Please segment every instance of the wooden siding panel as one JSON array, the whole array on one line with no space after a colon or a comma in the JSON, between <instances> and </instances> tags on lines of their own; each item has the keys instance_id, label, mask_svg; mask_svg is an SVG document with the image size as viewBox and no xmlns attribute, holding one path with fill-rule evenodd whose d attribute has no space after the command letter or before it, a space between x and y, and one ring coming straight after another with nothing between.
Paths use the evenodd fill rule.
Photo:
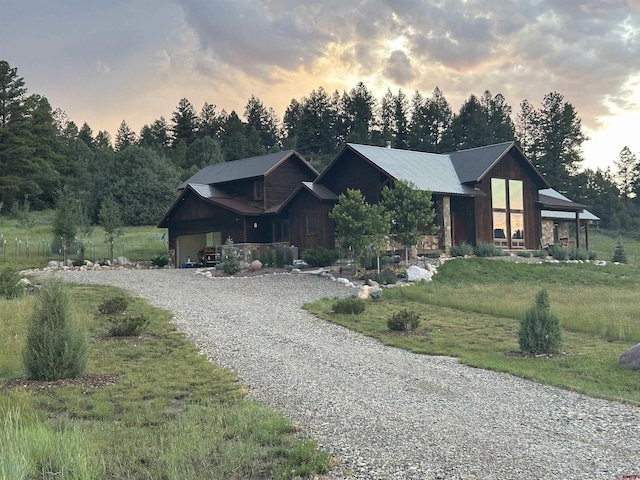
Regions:
<instances>
[{"instance_id":1,"label":"wooden siding panel","mask_svg":"<svg viewBox=\"0 0 640 480\"><path fill-rule=\"evenodd\" d=\"M297 159L289 157L288 161L284 162L271 172L265 178L265 197L267 209L280 204L285 201L298 186L304 181L313 181L316 175L299 163Z\"/></svg>"},{"instance_id":2,"label":"wooden siding panel","mask_svg":"<svg viewBox=\"0 0 640 480\"><path fill-rule=\"evenodd\" d=\"M322 202L307 191L301 190L297 196L293 199L288 208L289 221L290 243L298 248L301 254L305 249L322 247L325 248L335 248L334 237L335 223L329 219L328 214L333 209L333 204L328 202ZM311 236L307 235L306 228L306 219L307 215L315 215L316 219L316 234Z\"/></svg>"},{"instance_id":3,"label":"wooden siding panel","mask_svg":"<svg viewBox=\"0 0 640 480\"><path fill-rule=\"evenodd\" d=\"M326 173L321 182L327 186L330 190L337 194L345 193L347 189L357 189L361 191L367 202L372 203L378 203L381 197L382 183L389 178L381 173L381 171L366 161L350 150L346 150L333 165L330 171Z\"/></svg>"}]
</instances>

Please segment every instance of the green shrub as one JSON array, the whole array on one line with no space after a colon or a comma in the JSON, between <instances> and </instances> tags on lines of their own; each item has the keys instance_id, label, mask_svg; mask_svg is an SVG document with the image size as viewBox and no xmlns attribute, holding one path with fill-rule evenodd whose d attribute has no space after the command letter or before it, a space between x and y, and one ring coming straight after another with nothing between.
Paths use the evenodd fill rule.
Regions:
<instances>
[{"instance_id":1,"label":"green shrub","mask_svg":"<svg viewBox=\"0 0 640 480\"><path fill-rule=\"evenodd\" d=\"M588 251L588 260L592 261L597 259L597 253L594 251Z\"/></svg>"},{"instance_id":2,"label":"green shrub","mask_svg":"<svg viewBox=\"0 0 640 480\"><path fill-rule=\"evenodd\" d=\"M476 246L474 250L476 256L480 257L484 257L501 256L504 252L492 243L483 242L479 242Z\"/></svg>"},{"instance_id":3,"label":"green shrub","mask_svg":"<svg viewBox=\"0 0 640 480\"><path fill-rule=\"evenodd\" d=\"M231 237L228 237L225 242L225 245L223 246L221 268L226 275L232 275L240 271L240 263L238 259L238 252L233 241Z\"/></svg>"},{"instance_id":4,"label":"green shrub","mask_svg":"<svg viewBox=\"0 0 640 480\"><path fill-rule=\"evenodd\" d=\"M462 242L462 243L451 248L451 257L462 257L467 256L473 254L474 250L472 245L466 242Z\"/></svg>"},{"instance_id":5,"label":"green shrub","mask_svg":"<svg viewBox=\"0 0 640 480\"><path fill-rule=\"evenodd\" d=\"M5 298L9 299L23 296L25 291L22 285L20 285L20 275L18 270L10 266L5 266L0 272L0 298Z\"/></svg>"},{"instance_id":6,"label":"green shrub","mask_svg":"<svg viewBox=\"0 0 640 480\"><path fill-rule=\"evenodd\" d=\"M569 259L569 251L567 248L557 245L553 245L549 247L549 255L550 255L555 259L561 261L565 261Z\"/></svg>"},{"instance_id":7,"label":"green shrub","mask_svg":"<svg viewBox=\"0 0 640 480\"><path fill-rule=\"evenodd\" d=\"M619 238L616 245L611 261L617 263L626 263L627 259L624 244L622 244L621 239L622 238Z\"/></svg>"},{"instance_id":8,"label":"green shrub","mask_svg":"<svg viewBox=\"0 0 640 480\"><path fill-rule=\"evenodd\" d=\"M339 252L335 250L323 248L319 248L315 249L310 249L303 251L302 255L302 259L309 265L313 267L320 267L333 265L337 261L339 257Z\"/></svg>"},{"instance_id":9,"label":"green shrub","mask_svg":"<svg viewBox=\"0 0 640 480\"><path fill-rule=\"evenodd\" d=\"M574 260L580 260L585 261L589 259L589 255L587 251L582 249L574 248L573 248L569 250L569 259Z\"/></svg>"},{"instance_id":10,"label":"green shrub","mask_svg":"<svg viewBox=\"0 0 640 480\"><path fill-rule=\"evenodd\" d=\"M404 309L392 315L387 321L387 325L389 330L396 331L413 331L419 326L420 322L419 314L417 312L410 310Z\"/></svg>"},{"instance_id":11,"label":"green shrub","mask_svg":"<svg viewBox=\"0 0 640 480\"><path fill-rule=\"evenodd\" d=\"M562 341L562 335L558 318L550 312L550 305L547 290L543 289L536 294L535 303L525 314L521 322L518 338L521 351L534 354L549 353L555 352L561 347Z\"/></svg>"},{"instance_id":12,"label":"green shrub","mask_svg":"<svg viewBox=\"0 0 640 480\"><path fill-rule=\"evenodd\" d=\"M333 312L337 314L344 314L355 315L360 314L364 312L366 307L365 300L354 297L346 297L346 298L337 300L332 307Z\"/></svg>"},{"instance_id":13,"label":"green shrub","mask_svg":"<svg viewBox=\"0 0 640 480\"><path fill-rule=\"evenodd\" d=\"M163 267L167 265L168 265L169 261L168 256L165 254L155 256L152 260L152 265L159 267Z\"/></svg>"},{"instance_id":14,"label":"green shrub","mask_svg":"<svg viewBox=\"0 0 640 480\"><path fill-rule=\"evenodd\" d=\"M125 314L113 315L109 317L110 326L109 327L109 334L112 336L138 336L149 326L149 318L143 314L135 315L123 313Z\"/></svg>"},{"instance_id":15,"label":"green shrub","mask_svg":"<svg viewBox=\"0 0 640 480\"><path fill-rule=\"evenodd\" d=\"M28 321L27 339L23 354L23 363L29 379L40 380L52 380L77 377L83 374L87 363L88 350L86 334L72 321L69 306L69 294L63 280L56 278L52 278L44 282L31 316Z\"/></svg>"},{"instance_id":16,"label":"green shrub","mask_svg":"<svg viewBox=\"0 0 640 480\"><path fill-rule=\"evenodd\" d=\"M546 258L548 254L547 253L544 249L534 250L533 255L534 257L544 259Z\"/></svg>"},{"instance_id":17,"label":"green shrub","mask_svg":"<svg viewBox=\"0 0 640 480\"><path fill-rule=\"evenodd\" d=\"M375 281L381 285L386 285L393 284L397 283L397 277L394 271L389 268L385 268L379 273L375 275Z\"/></svg>"},{"instance_id":18,"label":"green shrub","mask_svg":"<svg viewBox=\"0 0 640 480\"><path fill-rule=\"evenodd\" d=\"M526 251L521 251L517 253L517 256L524 258L529 258L531 257L531 253Z\"/></svg>"},{"instance_id":19,"label":"green shrub","mask_svg":"<svg viewBox=\"0 0 640 480\"><path fill-rule=\"evenodd\" d=\"M107 299L104 299L98 308L99 313L106 315L112 315L124 313L128 307L128 301L122 296L118 296Z\"/></svg>"}]
</instances>

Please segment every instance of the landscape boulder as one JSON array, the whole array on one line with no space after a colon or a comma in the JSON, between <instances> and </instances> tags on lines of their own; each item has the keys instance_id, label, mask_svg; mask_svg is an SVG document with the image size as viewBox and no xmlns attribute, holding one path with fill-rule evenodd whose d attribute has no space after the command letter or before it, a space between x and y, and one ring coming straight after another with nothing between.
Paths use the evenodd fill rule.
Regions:
<instances>
[{"instance_id":1,"label":"landscape boulder","mask_svg":"<svg viewBox=\"0 0 640 480\"><path fill-rule=\"evenodd\" d=\"M640 343L639 343L625 351L619 358L619 364L626 367L633 369L640 369Z\"/></svg>"},{"instance_id":2,"label":"landscape boulder","mask_svg":"<svg viewBox=\"0 0 640 480\"><path fill-rule=\"evenodd\" d=\"M251 262L250 267L252 271L258 271L262 269L263 267L263 265L261 261L256 259Z\"/></svg>"},{"instance_id":3,"label":"landscape boulder","mask_svg":"<svg viewBox=\"0 0 640 480\"><path fill-rule=\"evenodd\" d=\"M51 268L58 268L60 266L58 261L52 260L48 262L48 267Z\"/></svg>"},{"instance_id":4,"label":"landscape boulder","mask_svg":"<svg viewBox=\"0 0 640 480\"><path fill-rule=\"evenodd\" d=\"M412 282L419 282L423 281L428 282L432 280L432 273L428 270L414 265L407 268L406 274L407 276L407 281Z\"/></svg>"},{"instance_id":5,"label":"landscape boulder","mask_svg":"<svg viewBox=\"0 0 640 480\"><path fill-rule=\"evenodd\" d=\"M369 285L361 285L358 291L357 297L362 299L366 299L371 297L370 296L373 292L381 290L380 289L380 287L376 287Z\"/></svg>"}]
</instances>

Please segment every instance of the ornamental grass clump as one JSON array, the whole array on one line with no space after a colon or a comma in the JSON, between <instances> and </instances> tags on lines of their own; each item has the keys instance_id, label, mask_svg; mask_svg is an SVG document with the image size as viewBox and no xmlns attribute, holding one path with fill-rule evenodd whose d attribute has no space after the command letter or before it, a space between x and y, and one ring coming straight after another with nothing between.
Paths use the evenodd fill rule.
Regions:
<instances>
[{"instance_id":1,"label":"ornamental grass clump","mask_svg":"<svg viewBox=\"0 0 640 480\"><path fill-rule=\"evenodd\" d=\"M114 315L124 313L128 307L128 303L126 299L122 296L117 296L112 298L104 299L98 309L99 313L106 315Z\"/></svg>"},{"instance_id":2,"label":"ornamental grass clump","mask_svg":"<svg viewBox=\"0 0 640 480\"><path fill-rule=\"evenodd\" d=\"M503 253L502 250L497 247L492 243L483 242L479 242L476 246L474 250L476 256L481 257L487 257L502 256Z\"/></svg>"},{"instance_id":3,"label":"ornamental grass clump","mask_svg":"<svg viewBox=\"0 0 640 480\"><path fill-rule=\"evenodd\" d=\"M471 255L474 253L474 249L472 245L466 242L462 242L461 244L451 247L451 257L463 257Z\"/></svg>"},{"instance_id":4,"label":"ornamental grass clump","mask_svg":"<svg viewBox=\"0 0 640 480\"><path fill-rule=\"evenodd\" d=\"M355 297L348 297L336 301L332 307L333 312L337 314L342 314L355 315L360 314L364 312L366 308L365 300Z\"/></svg>"},{"instance_id":5,"label":"ornamental grass clump","mask_svg":"<svg viewBox=\"0 0 640 480\"><path fill-rule=\"evenodd\" d=\"M558 318L550 312L550 304L548 294L545 288L536 293L535 304L527 311L522 319L518 336L520 348L522 352L533 354L541 354L552 353L558 351L562 344L562 335Z\"/></svg>"},{"instance_id":6,"label":"ornamental grass clump","mask_svg":"<svg viewBox=\"0 0 640 480\"><path fill-rule=\"evenodd\" d=\"M556 260L561 261L565 261L569 259L570 254L569 249L558 245L553 245L549 247L549 254Z\"/></svg>"},{"instance_id":7,"label":"ornamental grass clump","mask_svg":"<svg viewBox=\"0 0 640 480\"><path fill-rule=\"evenodd\" d=\"M137 336L144 332L150 323L149 319L146 315L140 314L132 314L122 313L118 315L113 315L109 317L109 334L112 336Z\"/></svg>"},{"instance_id":8,"label":"ornamental grass clump","mask_svg":"<svg viewBox=\"0 0 640 480\"><path fill-rule=\"evenodd\" d=\"M392 315L387 321L387 327L393 331L413 331L419 326L420 322L419 314L412 310L404 309Z\"/></svg>"},{"instance_id":9,"label":"ornamental grass clump","mask_svg":"<svg viewBox=\"0 0 640 480\"><path fill-rule=\"evenodd\" d=\"M29 379L36 380L53 380L80 377L84 372L86 367L88 355L88 346L86 334L72 319L69 305L70 297L66 286L62 280L57 278L53 278L44 282L31 316L28 321L28 330L26 343L23 353L23 364Z\"/></svg>"}]
</instances>

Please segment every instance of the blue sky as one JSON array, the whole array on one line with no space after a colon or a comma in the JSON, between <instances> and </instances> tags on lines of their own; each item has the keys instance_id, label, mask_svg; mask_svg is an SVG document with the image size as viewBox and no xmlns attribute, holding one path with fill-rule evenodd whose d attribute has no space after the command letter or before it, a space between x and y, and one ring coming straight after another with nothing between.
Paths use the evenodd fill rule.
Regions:
<instances>
[{"instance_id":1,"label":"blue sky","mask_svg":"<svg viewBox=\"0 0 640 480\"><path fill-rule=\"evenodd\" d=\"M380 99L386 90L402 88L409 96L417 89L427 96L438 86L456 111L471 92L480 96L484 90L503 94L516 113L525 98L538 107L545 93L557 91L574 105L591 140L584 145L585 166L607 168L625 145L640 155L640 0L538 0L493 2L470 0L330 0L310 2L299 0L112 0L107 2L28 0L17 2L0 0L0 58L8 61L26 81L29 92L45 95L54 107L62 109L79 125L86 121L95 132L106 129L113 135L123 118L135 131L162 116L169 119L181 98L188 98L198 111L205 102L241 115L247 100L253 93L281 117L292 98L300 99L316 87L343 92L362 80Z\"/></svg>"}]
</instances>

